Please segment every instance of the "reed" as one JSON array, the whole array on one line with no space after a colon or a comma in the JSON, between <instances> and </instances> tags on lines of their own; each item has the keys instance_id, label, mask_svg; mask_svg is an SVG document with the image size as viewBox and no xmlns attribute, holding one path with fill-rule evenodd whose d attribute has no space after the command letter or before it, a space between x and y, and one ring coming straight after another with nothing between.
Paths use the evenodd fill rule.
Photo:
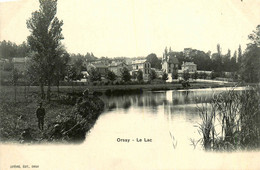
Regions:
<instances>
[{"instance_id":1,"label":"reed","mask_svg":"<svg viewBox=\"0 0 260 170\"><path fill-rule=\"evenodd\" d=\"M202 133L202 144L205 150L226 151L255 149L259 149L260 145L260 92L259 87L250 87L250 89L239 92L233 89L213 96L213 99L208 103L204 103L200 106L198 106L198 110L200 115L201 121L198 126L198 130L201 135Z\"/></svg>"}]
</instances>

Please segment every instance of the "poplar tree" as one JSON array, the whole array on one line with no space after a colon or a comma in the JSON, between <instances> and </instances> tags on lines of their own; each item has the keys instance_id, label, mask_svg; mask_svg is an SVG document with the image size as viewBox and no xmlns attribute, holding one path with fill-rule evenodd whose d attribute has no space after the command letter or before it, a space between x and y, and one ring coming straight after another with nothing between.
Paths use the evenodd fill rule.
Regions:
<instances>
[{"instance_id":1,"label":"poplar tree","mask_svg":"<svg viewBox=\"0 0 260 170\"><path fill-rule=\"evenodd\" d=\"M57 0L39 0L40 5L40 9L32 13L31 17L27 21L27 27L31 34L27 37L27 41L30 48L34 53L31 58L32 62L32 66L35 70L34 74L36 74L37 80L41 90L41 97L44 98L45 96L44 89L44 85L47 84L47 99L50 100L51 86L55 78L54 73L57 71L54 69L61 68L56 66L59 63L61 55L60 49L62 45L60 40L64 39L62 33L62 29L63 21L61 21L55 16L57 11Z\"/></svg>"}]
</instances>

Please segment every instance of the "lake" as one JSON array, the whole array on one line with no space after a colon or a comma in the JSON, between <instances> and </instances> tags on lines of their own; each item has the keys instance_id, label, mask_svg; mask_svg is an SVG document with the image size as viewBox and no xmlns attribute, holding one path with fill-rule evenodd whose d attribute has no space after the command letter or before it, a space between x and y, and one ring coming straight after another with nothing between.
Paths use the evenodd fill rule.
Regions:
<instances>
[{"instance_id":1,"label":"lake","mask_svg":"<svg viewBox=\"0 0 260 170\"><path fill-rule=\"evenodd\" d=\"M135 161L143 161L152 160L160 162L163 158L164 161L175 155L172 152L179 151L178 155L190 153L194 149L191 140L197 141L202 137L198 132L198 127L196 127L200 121L199 112L198 114L197 108L203 102L207 102L211 99L213 95L227 90L231 88L218 88L212 89L207 89L174 90L164 91L145 91L141 94L113 96L101 98L106 102L106 109L100 116L95 125L86 138L84 145L86 145L89 151L99 156L110 157L114 159L129 158L128 160L135 159ZM203 151L202 146L198 144L195 150L201 152ZM237 88L234 90L241 90L245 88Z\"/></svg>"}]
</instances>

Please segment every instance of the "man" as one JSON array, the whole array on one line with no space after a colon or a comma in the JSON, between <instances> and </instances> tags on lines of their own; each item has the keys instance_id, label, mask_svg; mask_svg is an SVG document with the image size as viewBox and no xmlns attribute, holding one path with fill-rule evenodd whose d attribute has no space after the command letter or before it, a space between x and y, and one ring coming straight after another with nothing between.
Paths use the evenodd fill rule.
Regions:
<instances>
[{"instance_id":1,"label":"man","mask_svg":"<svg viewBox=\"0 0 260 170\"><path fill-rule=\"evenodd\" d=\"M38 120L38 126L40 130L43 130L44 122L45 110L42 106L42 103L40 103L39 106L39 108L37 108L36 113Z\"/></svg>"}]
</instances>

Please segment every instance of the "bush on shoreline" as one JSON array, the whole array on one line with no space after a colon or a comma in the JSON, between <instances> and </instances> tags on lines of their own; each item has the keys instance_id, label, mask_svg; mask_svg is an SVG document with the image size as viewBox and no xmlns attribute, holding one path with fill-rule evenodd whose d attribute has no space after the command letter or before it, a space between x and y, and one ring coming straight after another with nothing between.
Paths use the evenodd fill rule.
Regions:
<instances>
[{"instance_id":1,"label":"bush on shoreline","mask_svg":"<svg viewBox=\"0 0 260 170\"><path fill-rule=\"evenodd\" d=\"M101 113L104 107L104 104L102 100L95 96L83 96L79 94L73 94L66 94L58 99L44 104L44 106L47 112L46 114L44 131L39 131L37 125L37 119L35 113L37 106L37 99L32 100L32 102L26 103L2 102L0 106L1 116L0 136L1 142L14 142L27 143L64 142L80 142L84 141L86 133L91 129L98 117Z\"/></svg>"}]
</instances>

